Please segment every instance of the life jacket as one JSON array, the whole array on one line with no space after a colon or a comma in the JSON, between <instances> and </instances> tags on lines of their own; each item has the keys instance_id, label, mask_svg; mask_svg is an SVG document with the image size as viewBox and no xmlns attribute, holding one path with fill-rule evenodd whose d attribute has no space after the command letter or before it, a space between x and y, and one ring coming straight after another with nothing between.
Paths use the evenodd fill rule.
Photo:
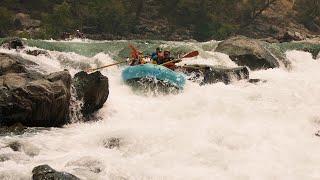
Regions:
<instances>
[{"instance_id":1,"label":"life jacket","mask_svg":"<svg viewBox=\"0 0 320 180\"><path fill-rule=\"evenodd\" d=\"M158 57L156 52L153 52L151 55L151 59L153 60L157 60Z\"/></svg>"},{"instance_id":2,"label":"life jacket","mask_svg":"<svg viewBox=\"0 0 320 180\"><path fill-rule=\"evenodd\" d=\"M134 46L130 45L129 46L131 49L131 58L134 59L139 59L139 57L142 53L137 50Z\"/></svg>"}]
</instances>

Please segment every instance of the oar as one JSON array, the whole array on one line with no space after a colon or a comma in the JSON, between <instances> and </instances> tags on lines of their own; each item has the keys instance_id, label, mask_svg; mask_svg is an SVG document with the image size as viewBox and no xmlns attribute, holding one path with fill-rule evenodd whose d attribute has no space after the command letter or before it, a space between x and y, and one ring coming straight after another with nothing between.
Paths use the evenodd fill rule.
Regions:
<instances>
[{"instance_id":1,"label":"oar","mask_svg":"<svg viewBox=\"0 0 320 180\"><path fill-rule=\"evenodd\" d=\"M198 51L195 51L191 52L178 59L176 59L166 62L160 65L166 65L172 63L177 63L182 61L182 59L186 58L190 58L195 57L199 55L199 52Z\"/></svg>"},{"instance_id":2,"label":"oar","mask_svg":"<svg viewBox=\"0 0 320 180\"><path fill-rule=\"evenodd\" d=\"M87 73L95 71L101 69L106 68L112 66L113 66L124 63L128 62L127 59L126 61L122 61L115 63L103 66L98 68L94 68L85 70L86 73L87 71Z\"/></svg>"}]
</instances>

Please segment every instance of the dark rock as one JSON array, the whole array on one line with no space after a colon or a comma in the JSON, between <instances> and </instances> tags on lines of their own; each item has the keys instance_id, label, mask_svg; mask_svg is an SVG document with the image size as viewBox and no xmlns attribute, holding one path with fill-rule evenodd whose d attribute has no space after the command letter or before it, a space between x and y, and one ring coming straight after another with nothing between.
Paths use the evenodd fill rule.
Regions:
<instances>
[{"instance_id":1,"label":"dark rock","mask_svg":"<svg viewBox=\"0 0 320 180\"><path fill-rule=\"evenodd\" d=\"M2 162L10 160L11 159L7 156L3 154L1 154L0 157L0 162Z\"/></svg>"},{"instance_id":2,"label":"dark rock","mask_svg":"<svg viewBox=\"0 0 320 180\"><path fill-rule=\"evenodd\" d=\"M120 140L122 139L118 138L113 138L115 137L107 139L104 141L104 147L108 148L109 149L119 148L120 146Z\"/></svg>"},{"instance_id":3,"label":"dark rock","mask_svg":"<svg viewBox=\"0 0 320 180\"><path fill-rule=\"evenodd\" d=\"M75 75L73 80L75 88L76 88L77 98L79 100L83 99L84 103L82 110L81 110L84 116L87 116L93 113L99 109L102 108L108 97L109 93L109 89L108 78L104 76L98 71L94 73L90 74L88 74L85 72L81 71Z\"/></svg>"},{"instance_id":4,"label":"dark rock","mask_svg":"<svg viewBox=\"0 0 320 180\"><path fill-rule=\"evenodd\" d=\"M19 142L15 141L13 142L11 142L8 146L14 151L21 151L22 146Z\"/></svg>"},{"instance_id":5,"label":"dark rock","mask_svg":"<svg viewBox=\"0 0 320 180\"><path fill-rule=\"evenodd\" d=\"M286 42L297 41L301 41L307 38L305 37L298 32L294 32L288 31L284 33L284 35L278 38L279 42Z\"/></svg>"},{"instance_id":6,"label":"dark rock","mask_svg":"<svg viewBox=\"0 0 320 180\"><path fill-rule=\"evenodd\" d=\"M247 68L245 67L230 68L219 66L198 65L185 65L181 67L179 67L179 71L181 71L189 75L193 75L194 79L195 80L203 78L200 83L201 84L211 84L219 82L224 82L222 83L228 84L234 81L245 79L249 79L249 72Z\"/></svg>"},{"instance_id":7,"label":"dark rock","mask_svg":"<svg viewBox=\"0 0 320 180\"><path fill-rule=\"evenodd\" d=\"M27 71L23 64L15 60L9 55L0 53L0 75L2 75L6 73L23 73L27 72Z\"/></svg>"},{"instance_id":8,"label":"dark rock","mask_svg":"<svg viewBox=\"0 0 320 180\"><path fill-rule=\"evenodd\" d=\"M250 69L255 70L272 68L276 68L280 65L278 61L264 46L263 42L258 40L252 39L242 36L237 36L221 42L216 49L217 52L228 54L232 61L236 62L239 66L248 66Z\"/></svg>"},{"instance_id":9,"label":"dark rock","mask_svg":"<svg viewBox=\"0 0 320 180\"><path fill-rule=\"evenodd\" d=\"M0 54L0 125L9 126L16 123L21 123L26 126L47 127L52 127L61 126L69 122L69 113L70 89L71 75L65 71L49 75L47 80L44 75L41 74L28 69L26 65L18 58L4 54Z\"/></svg>"},{"instance_id":10,"label":"dark rock","mask_svg":"<svg viewBox=\"0 0 320 180\"><path fill-rule=\"evenodd\" d=\"M16 38L16 37L14 38L9 38L4 41L3 42L1 46L5 48L12 49L20 49L24 48L24 45L21 39L20 38Z\"/></svg>"},{"instance_id":11,"label":"dark rock","mask_svg":"<svg viewBox=\"0 0 320 180\"><path fill-rule=\"evenodd\" d=\"M71 86L72 77L71 79L71 76L67 70L65 69L64 71L52 73L47 76L46 79L47 79L51 82L54 82L61 81L69 90Z\"/></svg>"},{"instance_id":12,"label":"dark rock","mask_svg":"<svg viewBox=\"0 0 320 180\"><path fill-rule=\"evenodd\" d=\"M59 172L50 167L51 166L45 165L41 165L36 167L32 170L32 179L35 180L80 180L79 178L69 173L63 172Z\"/></svg>"},{"instance_id":13,"label":"dark rock","mask_svg":"<svg viewBox=\"0 0 320 180\"><path fill-rule=\"evenodd\" d=\"M11 126L4 126L0 127L0 136L13 135L11 134L16 135L22 135L27 129L28 128L24 126L20 123L17 123Z\"/></svg>"},{"instance_id":14,"label":"dark rock","mask_svg":"<svg viewBox=\"0 0 320 180\"><path fill-rule=\"evenodd\" d=\"M38 155L40 151L41 150L32 144L26 142L16 141L11 141L13 142L9 142L7 146L8 147L12 149L14 151L24 152L25 154L30 156L33 157Z\"/></svg>"},{"instance_id":15,"label":"dark rock","mask_svg":"<svg viewBox=\"0 0 320 180\"><path fill-rule=\"evenodd\" d=\"M266 80L256 79L249 79L248 82L254 84L261 82L266 83L264 82L268 82Z\"/></svg>"},{"instance_id":16,"label":"dark rock","mask_svg":"<svg viewBox=\"0 0 320 180\"><path fill-rule=\"evenodd\" d=\"M49 56L48 52L44 50L27 50L26 53L27 54L31 55L36 56L42 55Z\"/></svg>"}]
</instances>

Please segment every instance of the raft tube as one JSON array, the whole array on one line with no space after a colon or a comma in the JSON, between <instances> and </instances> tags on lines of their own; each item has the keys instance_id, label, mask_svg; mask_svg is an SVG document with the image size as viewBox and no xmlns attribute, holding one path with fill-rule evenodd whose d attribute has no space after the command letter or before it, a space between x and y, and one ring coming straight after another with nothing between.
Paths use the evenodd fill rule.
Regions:
<instances>
[{"instance_id":1,"label":"raft tube","mask_svg":"<svg viewBox=\"0 0 320 180\"><path fill-rule=\"evenodd\" d=\"M125 82L128 81L136 79L149 78L154 78L156 79L177 87L180 89L183 89L186 79L184 75L180 73L175 72L163 66L152 64L144 64L142 65L130 66L124 69L122 73L122 77Z\"/></svg>"}]
</instances>

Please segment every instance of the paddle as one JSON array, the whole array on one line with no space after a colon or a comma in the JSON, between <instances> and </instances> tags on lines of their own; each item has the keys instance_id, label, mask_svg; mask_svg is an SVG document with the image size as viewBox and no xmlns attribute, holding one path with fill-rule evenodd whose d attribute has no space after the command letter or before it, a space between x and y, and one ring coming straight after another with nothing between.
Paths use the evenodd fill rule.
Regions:
<instances>
[{"instance_id":1,"label":"paddle","mask_svg":"<svg viewBox=\"0 0 320 180\"><path fill-rule=\"evenodd\" d=\"M162 64L159 65L164 65L162 66L172 63L177 63L182 61L182 59L186 58L190 58L195 57L199 55L199 52L198 51L195 51L191 52L178 59L176 59L166 62Z\"/></svg>"},{"instance_id":2,"label":"paddle","mask_svg":"<svg viewBox=\"0 0 320 180\"><path fill-rule=\"evenodd\" d=\"M195 51L191 52L178 59L172 60L162 64L160 65L168 65L166 64L181 62L182 59L185 58L190 58L195 57L199 55L199 52L198 51ZM113 66L124 63L128 62L127 59L126 61L122 61L115 63L107 65L97 68L89 69L88 69L84 71L88 73L91 72L95 71L101 69L102 69ZM134 46L128 45L132 47Z\"/></svg>"},{"instance_id":3,"label":"paddle","mask_svg":"<svg viewBox=\"0 0 320 180\"><path fill-rule=\"evenodd\" d=\"M115 63L103 66L98 68L94 68L85 70L85 72L92 72L97 70L102 69L113 66L128 62L127 59L126 61L122 61ZM129 44L129 48L131 49L131 56L134 57L138 57L140 53L133 45Z\"/></svg>"},{"instance_id":4,"label":"paddle","mask_svg":"<svg viewBox=\"0 0 320 180\"><path fill-rule=\"evenodd\" d=\"M122 61L115 63L103 66L98 68L94 68L85 70L86 73L87 71L87 73L95 71L101 69L106 68L112 66L113 66L124 63L128 62L127 59L126 61Z\"/></svg>"}]
</instances>

